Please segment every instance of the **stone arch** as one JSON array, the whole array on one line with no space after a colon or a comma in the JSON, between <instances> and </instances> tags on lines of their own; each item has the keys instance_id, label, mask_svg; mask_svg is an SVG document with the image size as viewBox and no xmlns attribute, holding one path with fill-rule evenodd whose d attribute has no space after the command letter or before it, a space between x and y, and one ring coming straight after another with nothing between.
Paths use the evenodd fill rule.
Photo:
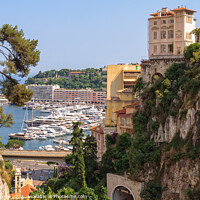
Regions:
<instances>
[{"instance_id":1,"label":"stone arch","mask_svg":"<svg viewBox=\"0 0 200 200\"><path fill-rule=\"evenodd\" d=\"M158 76L158 79L163 79L163 75L160 73L154 73L152 76L151 84L152 83L157 79Z\"/></svg>"},{"instance_id":2,"label":"stone arch","mask_svg":"<svg viewBox=\"0 0 200 200\"><path fill-rule=\"evenodd\" d=\"M134 195L129 187L122 185L118 185L114 188L113 189L111 195L111 200L125 200L123 199L130 200L136 200L134 196Z\"/></svg>"}]
</instances>

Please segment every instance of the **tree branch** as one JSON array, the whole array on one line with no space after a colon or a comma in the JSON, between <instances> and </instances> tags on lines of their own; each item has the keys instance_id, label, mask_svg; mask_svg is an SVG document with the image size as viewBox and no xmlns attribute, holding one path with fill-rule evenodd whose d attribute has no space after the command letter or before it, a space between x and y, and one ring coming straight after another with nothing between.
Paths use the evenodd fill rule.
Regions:
<instances>
[{"instance_id":1,"label":"tree branch","mask_svg":"<svg viewBox=\"0 0 200 200\"><path fill-rule=\"evenodd\" d=\"M0 45L2 47L9 51L12 56L15 57L15 56L10 49L3 45Z\"/></svg>"}]
</instances>

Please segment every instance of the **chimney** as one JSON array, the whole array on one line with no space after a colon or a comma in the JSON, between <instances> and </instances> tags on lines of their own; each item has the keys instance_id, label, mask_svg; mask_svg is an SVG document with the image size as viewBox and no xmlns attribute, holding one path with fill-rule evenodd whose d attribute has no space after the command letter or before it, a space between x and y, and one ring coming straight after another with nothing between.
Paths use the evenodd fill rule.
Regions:
<instances>
[{"instance_id":1,"label":"chimney","mask_svg":"<svg viewBox=\"0 0 200 200\"><path fill-rule=\"evenodd\" d=\"M162 12L168 12L168 8L167 7L163 7L165 8L162 8Z\"/></svg>"},{"instance_id":2,"label":"chimney","mask_svg":"<svg viewBox=\"0 0 200 200\"><path fill-rule=\"evenodd\" d=\"M158 17L161 17L161 11L156 12L158 13Z\"/></svg>"}]
</instances>

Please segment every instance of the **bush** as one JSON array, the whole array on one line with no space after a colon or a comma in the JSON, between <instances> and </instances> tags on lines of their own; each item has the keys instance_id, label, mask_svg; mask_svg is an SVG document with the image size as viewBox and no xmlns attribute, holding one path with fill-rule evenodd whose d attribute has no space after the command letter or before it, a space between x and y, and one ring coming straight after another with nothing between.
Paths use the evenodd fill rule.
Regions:
<instances>
[{"instance_id":1,"label":"bush","mask_svg":"<svg viewBox=\"0 0 200 200\"><path fill-rule=\"evenodd\" d=\"M148 181L150 182L146 183L144 188L140 194L141 197L145 200L161 200L162 192L162 187L160 183L156 183L155 181Z\"/></svg>"}]
</instances>

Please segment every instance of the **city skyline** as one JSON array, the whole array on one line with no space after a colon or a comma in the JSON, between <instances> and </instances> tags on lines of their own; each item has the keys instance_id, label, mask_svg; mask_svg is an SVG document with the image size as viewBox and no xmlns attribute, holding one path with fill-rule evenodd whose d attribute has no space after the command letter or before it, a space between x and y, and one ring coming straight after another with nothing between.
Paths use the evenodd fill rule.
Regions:
<instances>
[{"instance_id":1,"label":"city skyline","mask_svg":"<svg viewBox=\"0 0 200 200\"><path fill-rule=\"evenodd\" d=\"M11 4L7 2L1 2L4 8L9 7L9 15L5 8L2 12L1 25L6 24L17 25L19 29L23 29L26 38L37 39L39 40L38 48L41 52L41 56L39 64L35 68L31 68L30 75L34 75L40 70L42 71L54 69L58 70L63 68L78 69L89 67L99 68L110 64L139 62L143 58L147 58L148 54L148 20L149 14L155 12L163 7L167 7L173 9L181 5L186 6L191 9L197 10L195 17L197 20L197 28L199 23L199 13L198 6L200 3L196 0L192 2L186 1L168 1L167 3L163 1L145 2L147 1L138 2L134 2L130 0L124 1L109 1L93 2L88 0L82 1L59 1L59 3L54 1L28 1L20 0Z\"/></svg>"}]
</instances>

